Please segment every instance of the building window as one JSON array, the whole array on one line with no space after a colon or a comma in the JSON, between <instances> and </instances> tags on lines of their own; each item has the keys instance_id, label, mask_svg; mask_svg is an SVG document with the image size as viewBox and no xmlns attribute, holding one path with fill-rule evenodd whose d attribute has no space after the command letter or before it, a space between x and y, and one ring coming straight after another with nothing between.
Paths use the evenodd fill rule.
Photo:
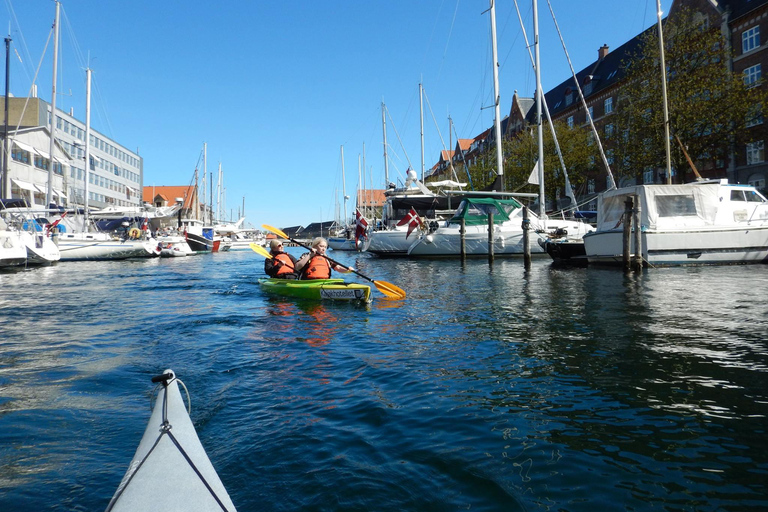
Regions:
<instances>
[{"instance_id":1,"label":"building window","mask_svg":"<svg viewBox=\"0 0 768 512\"><path fill-rule=\"evenodd\" d=\"M49 160L39 155L35 155L34 159L34 163L35 167L44 170L48 170L49 166Z\"/></svg>"},{"instance_id":2,"label":"building window","mask_svg":"<svg viewBox=\"0 0 768 512\"><path fill-rule=\"evenodd\" d=\"M762 65L758 64L747 68L744 71L744 84L748 86L756 86L761 77L761 66Z\"/></svg>"},{"instance_id":3,"label":"building window","mask_svg":"<svg viewBox=\"0 0 768 512\"><path fill-rule=\"evenodd\" d=\"M760 45L760 37L759 26L755 26L747 30L742 33L742 53L746 53L759 47Z\"/></svg>"},{"instance_id":4,"label":"building window","mask_svg":"<svg viewBox=\"0 0 768 512\"><path fill-rule=\"evenodd\" d=\"M612 97L608 97L604 102L604 113L607 114L611 113L613 111L613 107L612 103L613 103Z\"/></svg>"},{"instance_id":5,"label":"building window","mask_svg":"<svg viewBox=\"0 0 768 512\"><path fill-rule=\"evenodd\" d=\"M595 181L594 179L590 179L587 183L587 192L588 194L592 194L595 193Z\"/></svg>"},{"instance_id":6,"label":"building window","mask_svg":"<svg viewBox=\"0 0 768 512\"><path fill-rule=\"evenodd\" d=\"M12 149L12 159L18 162L20 162L28 165L30 162L30 152L20 149L18 146L14 145Z\"/></svg>"},{"instance_id":7,"label":"building window","mask_svg":"<svg viewBox=\"0 0 768 512\"><path fill-rule=\"evenodd\" d=\"M567 119L567 124L569 128L573 128L574 124L574 120L573 116L569 116Z\"/></svg>"},{"instance_id":8,"label":"building window","mask_svg":"<svg viewBox=\"0 0 768 512\"><path fill-rule=\"evenodd\" d=\"M747 164L750 165L764 162L764 141L755 141L757 142L747 143L746 148Z\"/></svg>"},{"instance_id":9,"label":"building window","mask_svg":"<svg viewBox=\"0 0 768 512\"><path fill-rule=\"evenodd\" d=\"M614 132L614 125L610 123L605 125L604 129L604 133L606 138L611 138Z\"/></svg>"},{"instance_id":10,"label":"building window","mask_svg":"<svg viewBox=\"0 0 768 512\"><path fill-rule=\"evenodd\" d=\"M564 98L565 100L566 106L571 105L573 101L573 93L571 88L567 88L565 92Z\"/></svg>"},{"instance_id":11,"label":"building window","mask_svg":"<svg viewBox=\"0 0 768 512\"><path fill-rule=\"evenodd\" d=\"M590 106L591 107L588 107L589 118L593 120L594 120L594 107Z\"/></svg>"},{"instance_id":12,"label":"building window","mask_svg":"<svg viewBox=\"0 0 768 512\"><path fill-rule=\"evenodd\" d=\"M651 169L644 171L643 181L644 179L644 184L650 184L654 183L654 171Z\"/></svg>"}]
</instances>

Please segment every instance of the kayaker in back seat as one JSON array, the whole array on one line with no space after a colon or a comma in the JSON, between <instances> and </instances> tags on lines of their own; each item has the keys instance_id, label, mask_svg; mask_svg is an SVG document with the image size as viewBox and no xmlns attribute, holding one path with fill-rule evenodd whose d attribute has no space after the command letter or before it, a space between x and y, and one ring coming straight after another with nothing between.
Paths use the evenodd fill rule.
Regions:
<instances>
[{"instance_id":1,"label":"kayaker in back seat","mask_svg":"<svg viewBox=\"0 0 768 512\"><path fill-rule=\"evenodd\" d=\"M348 273L355 269L351 267L346 267L330 262L325 256L325 252L328 246L326 239L322 237L314 238L311 246L311 250L300 257L297 262L296 268L300 273L301 279L330 279L332 269L342 273Z\"/></svg>"},{"instance_id":2,"label":"kayaker in back seat","mask_svg":"<svg viewBox=\"0 0 768 512\"><path fill-rule=\"evenodd\" d=\"M292 279L299 279L299 274L296 269L297 261L295 257L283 251L283 243L279 240L272 240L270 243L270 253L272 257L265 260L264 269L266 274L273 278Z\"/></svg>"}]
</instances>

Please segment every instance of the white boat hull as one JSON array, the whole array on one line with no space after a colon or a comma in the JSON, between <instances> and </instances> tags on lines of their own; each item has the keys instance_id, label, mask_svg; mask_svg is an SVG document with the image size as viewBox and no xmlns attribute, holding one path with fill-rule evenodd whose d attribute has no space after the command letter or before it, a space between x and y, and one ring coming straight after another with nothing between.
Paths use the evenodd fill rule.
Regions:
<instances>
[{"instance_id":1,"label":"white boat hull","mask_svg":"<svg viewBox=\"0 0 768 512\"><path fill-rule=\"evenodd\" d=\"M9 267L22 266L26 264L27 258L27 250L19 231L11 230L0 230L0 268Z\"/></svg>"},{"instance_id":2,"label":"white boat hull","mask_svg":"<svg viewBox=\"0 0 768 512\"><path fill-rule=\"evenodd\" d=\"M408 250L418 239L419 231L413 232L408 237L407 228L403 229L398 229L383 231L375 231L370 234L370 242L367 251L381 256L408 256Z\"/></svg>"},{"instance_id":3,"label":"white boat hull","mask_svg":"<svg viewBox=\"0 0 768 512\"><path fill-rule=\"evenodd\" d=\"M52 240L41 232L32 233L28 232L22 232L21 237L25 245L27 254L27 265L38 265L42 266L54 264L60 260L61 256L60 250Z\"/></svg>"},{"instance_id":4,"label":"white boat hull","mask_svg":"<svg viewBox=\"0 0 768 512\"><path fill-rule=\"evenodd\" d=\"M421 236L408 250L409 257L446 257L457 256L461 255L461 243L460 226L456 224L451 224L439 228L433 233ZM493 252L495 256L514 255L521 255L525 253L522 224L519 219L510 221L500 225L496 225L492 239ZM465 255L470 256L487 256L489 252L489 246L488 227L484 225L466 226L465 241ZM577 221L557 220L547 220L547 230L564 229L575 236L591 228L586 225ZM540 236L533 228L529 233L529 244L530 254L542 254L546 251L537 241Z\"/></svg>"},{"instance_id":5,"label":"white boat hull","mask_svg":"<svg viewBox=\"0 0 768 512\"><path fill-rule=\"evenodd\" d=\"M133 258L148 257L150 254L147 244L157 246L152 242L137 240L127 240L113 239L100 233L91 233L71 234L65 233L58 236L58 246L61 256L61 261L92 260L115 260Z\"/></svg>"},{"instance_id":6,"label":"white boat hull","mask_svg":"<svg viewBox=\"0 0 768 512\"><path fill-rule=\"evenodd\" d=\"M330 237L327 239L329 248L339 251L357 251L357 249L354 238L348 239L345 237Z\"/></svg>"},{"instance_id":7,"label":"white boat hull","mask_svg":"<svg viewBox=\"0 0 768 512\"><path fill-rule=\"evenodd\" d=\"M659 266L759 263L768 263L768 225L755 228L698 230L694 231L645 231L641 233L642 257L650 265ZM623 231L616 230L589 234L584 237L586 253L590 263L619 264L623 263ZM634 234L630 238L630 254L635 254Z\"/></svg>"}]
</instances>

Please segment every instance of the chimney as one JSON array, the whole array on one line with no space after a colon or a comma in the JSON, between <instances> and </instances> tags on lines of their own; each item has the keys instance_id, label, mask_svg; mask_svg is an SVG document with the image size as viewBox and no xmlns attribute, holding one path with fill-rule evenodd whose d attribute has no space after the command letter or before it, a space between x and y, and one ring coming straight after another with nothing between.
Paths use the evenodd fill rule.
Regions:
<instances>
[{"instance_id":1,"label":"chimney","mask_svg":"<svg viewBox=\"0 0 768 512\"><path fill-rule=\"evenodd\" d=\"M598 60L600 61L604 59L608 54L609 52L609 48L607 44L604 44L603 46L598 49Z\"/></svg>"},{"instance_id":2,"label":"chimney","mask_svg":"<svg viewBox=\"0 0 768 512\"><path fill-rule=\"evenodd\" d=\"M74 117L74 114L73 107L70 107L70 109L69 113L70 117Z\"/></svg>"}]
</instances>

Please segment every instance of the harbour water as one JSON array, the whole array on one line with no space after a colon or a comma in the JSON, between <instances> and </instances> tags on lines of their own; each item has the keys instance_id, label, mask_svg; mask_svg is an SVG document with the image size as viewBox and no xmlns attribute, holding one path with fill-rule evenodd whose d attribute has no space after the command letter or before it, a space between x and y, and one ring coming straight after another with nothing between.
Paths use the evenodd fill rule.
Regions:
<instances>
[{"instance_id":1,"label":"harbour water","mask_svg":"<svg viewBox=\"0 0 768 512\"><path fill-rule=\"evenodd\" d=\"M0 511L97 511L105 508L127 468L149 418L153 376L171 367L190 390L192 422L239 511L450 511L731 511L768 509L768 310L766 303L768 265L654 269L630 276L614 269L554 267L548 259L537 258L527 273L521 260L421 261L379 259L373 256L333 252L331 256L374 278L397 284L409 294L405 301L389 301L379 293L371 305L305 303L263 296L255 280L263 275L263 259L251 252L120 262L64 262L56 266L0 275Z\"/></svg>"}]
</instances>

